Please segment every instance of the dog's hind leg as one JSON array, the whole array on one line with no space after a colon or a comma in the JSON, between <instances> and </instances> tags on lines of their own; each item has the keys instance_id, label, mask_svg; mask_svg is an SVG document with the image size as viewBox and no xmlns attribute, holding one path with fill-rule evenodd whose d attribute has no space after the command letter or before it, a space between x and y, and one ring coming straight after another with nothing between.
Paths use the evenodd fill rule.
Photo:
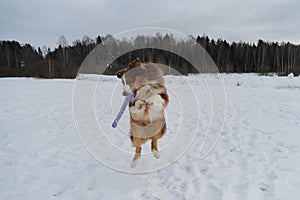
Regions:
<instances>
[{"instance_id":1,"label":"dog's hind leg","mask_svg":"<svg viewBox=\"0 0 300 200\"><path fill-rule=\"evenodd\" d=\"M142 150L141 146L136 146L136 150L135 155L131 164L132 169L133 168L136 167L137 164L139 159L140 159L141 153L141 148Z\"/></svg>"},{"instance_id":2,"label":"dog's hind leg","mask_svg":"<svg viewBox=\"0 0 300 200\"><path fill-rule=\"evenodd\" d=\"M153 137L152 140L151 145L151 149L155 158L159 159L160 157L159 151L158 150L157 143L158 139L155 137Z\"/></svg>"},{"instance_id":3,"label":"dog's hind leg","mask_svg":"<svg viewBox=\"0 0 300 200\"><path fill-rule=\"evenodd\" d=\"M158 139L159 139L163 136L166 131L166 125L164 121L164 125L160 132L152 137L151 148L152 151L155 158L159 159L160 157L160 156L157 143L158 143Z\"/></svg>"}]
</instances>

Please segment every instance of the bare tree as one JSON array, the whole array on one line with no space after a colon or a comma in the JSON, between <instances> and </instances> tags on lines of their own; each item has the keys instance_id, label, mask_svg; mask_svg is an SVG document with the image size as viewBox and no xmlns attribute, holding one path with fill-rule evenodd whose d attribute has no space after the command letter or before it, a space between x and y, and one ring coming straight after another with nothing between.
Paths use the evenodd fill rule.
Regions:
<instances>
[{"instance_id":1,"label":"bare tree","mask_svg":"<svg viewBox=\"0 0 300 200\"><path fill-rule=\"evenodd\" d=\"M48 53L48 49L44 44L41 49L43 57L46 57Z\"/></svg>"},{"instance_id":2,"label":"bare tree","mask_svg":"<svg viewBox=\"0 0 300 200\"><path fill-rule=\"evenodd\" d=\"M93 42L93 39L92 39L86 35L84 37L83 35L82 42L83 44L87 46L93 44L94 40Z\"/></svg>"},{"instance_id":3,"label":"bare tree","mask_svg":"<svg viewBox=\"0 0 300 200\"><path fill-rule=\"evenodd\" d=\"M49 54L51 52L50 48L47 48L46 46L43 46L43 52L44 50L45 56L46 60L47 58L48 64L48 74L49 78L52 78L52 67L51 58ZM44 47L46 48L47 49L44 49Z\"/></svg>"},{"instance_id":4,"label":"bare tree","mask_svg":"<svg viewBox=\"0 0 300 200\"><path fill-rule=\"evenodd\" d=\"M8 44L6 43L5 47L4 45L5 51L5 53L7 61L7 65L10 69L11 66L10 59L10 48Z\"/></svg>"},{"instance_id":5,"label":"bare tree","mask_svg":"<svg viewBox=\"0 0 300 200\"><path fill-rule=\"evenodd\" d=\"M62 47L63 51L63 68L67 67L66 66L66 62L67 58L66 53L66 47L68 46L68 42L64 36L63 35L59 37L58 44Z\"/></svg>"}]
</instances>

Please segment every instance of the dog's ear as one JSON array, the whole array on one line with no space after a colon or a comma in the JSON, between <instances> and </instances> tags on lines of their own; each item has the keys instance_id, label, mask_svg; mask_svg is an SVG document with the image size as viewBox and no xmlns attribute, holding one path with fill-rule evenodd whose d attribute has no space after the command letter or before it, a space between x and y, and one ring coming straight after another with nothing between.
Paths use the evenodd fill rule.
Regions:
<instances>
[{"instance_id":1,"label":"dog's ear","mask_svg":"<svg viewBox=\"0 0 300 200\"><path fill-rule=\"evenodd\" d=\"M125 73L130 69L135 68L133 67L139 66L141 65L141 61L140 58L136 58L136 59L129 63L127 68L120 70L116 73L117 77L120 78L122 77L124 73Z\"/></svg>"},{"instance_id":2,"label":"dog's ear","mask_svg":"<svg viewBox=\"0 0 300 200\"><path fill-rule=\"evenodd\" d=\"M116 73L116 74L118 78L121 78L122 77L125 72L126 74L127 68L124 69L120 70Z\"/></svg>"},{"instance_id":3,"label":"dog's ear","mask_svg":"<svg viewBox=\"0 0 300 200\"><path fill-rule=\"evenodd\" d=\"M136 58L136 59L129 63L128 66L129 69L133 68L137 66L140 66L141 65L141 61L140 58Z\"/></svg>"}]
</instances>

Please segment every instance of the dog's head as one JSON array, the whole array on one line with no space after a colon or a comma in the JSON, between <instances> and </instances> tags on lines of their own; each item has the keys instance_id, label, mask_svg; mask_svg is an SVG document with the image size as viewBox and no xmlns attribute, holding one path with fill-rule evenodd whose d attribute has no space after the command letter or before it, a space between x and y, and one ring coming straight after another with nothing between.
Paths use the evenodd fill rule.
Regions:
<instances>
[{"instance_id":1,"label":"dog's head","mask_svg":"<svg viewBox=\"0 0 300 200\"><path fill-rule=\"evenodd\" d=\"M141 60L138 58L136 58L136 59L129 63L127 67L127 68L121 70L117 72L117 77L121 79L123 84L123 95L126 96L132 91L135 92L142 86L148 83L146 68L142 65Z\"/></svg>"}]
</instances>

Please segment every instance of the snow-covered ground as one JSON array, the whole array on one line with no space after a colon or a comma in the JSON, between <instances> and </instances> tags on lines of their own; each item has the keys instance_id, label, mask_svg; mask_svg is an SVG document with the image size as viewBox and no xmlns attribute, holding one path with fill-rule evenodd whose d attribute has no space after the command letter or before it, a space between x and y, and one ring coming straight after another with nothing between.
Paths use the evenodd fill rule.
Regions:
<instances>
[{"instance_id":1,"label":"snow-covered ground","mask_svg":"<svg viewBox=\"0 0 300 200\"><path fill-rule=\"evenodd\" d=\"M151 173L139 174L126 173L106 167L89 153L79 138L73 118L72 105L72 94L75 80L50 80L19 78L0 78L0 200L18 199L177 199L298 199L300 192L300 77L265 77L252 74L222 74L226 96L226 112L224 126L217 144L211 153L204 159L199 158L199 150L209 125L211 106L202 80L213 78L212 75L189 76L187 80L197 89L195 92L199 100L200 114L199 128L193 143L181 158L167 167ZM115 146L129 152L123 163L122 158L114 157L115 162L130 166L133 152L128 136L120 133L120 129L110 129L111 113L117 111L123 99L118 98L120 81L113 77L101 77L95 99L97 103L95 107L99 123L106 133L105 138ZM182 82L178 77L167 77L166 81L169 91L171 101L167 111L168 131L159 144L161 149L171 146L179 128L178 109L183 102L178 102L176 95ZM119 125L128 128L128 113L123 116ZM142 157L136 171L141 169L150 161ZM156 163L162 162L169 157L162 152L160 160L152 159ZM97 76L79 80L89 82L97 81ZM195 104L185 102L188 109L193 110ZM144 153L149 153L149 142L143 148ZM112 90L116 96L111 100ZM110 104L118 105L113 109ZM196 129L191 125L190 129Z\"/></svg>"}]
</instances>

